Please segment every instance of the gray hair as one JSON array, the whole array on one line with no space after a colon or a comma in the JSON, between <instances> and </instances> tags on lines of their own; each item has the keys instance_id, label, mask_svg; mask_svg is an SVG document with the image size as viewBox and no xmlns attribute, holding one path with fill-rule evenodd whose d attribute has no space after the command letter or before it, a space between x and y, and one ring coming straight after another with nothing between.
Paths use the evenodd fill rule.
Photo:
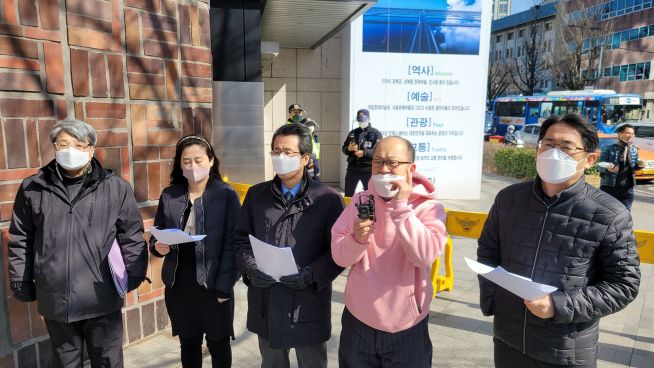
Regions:
<instances>
[{"instance_id":1,"label":"gray hair","mask_svg":"<svg viewBox=\"0 0 654 368\"><path fill-rule=\"evenodd\" d=\"M59 134L63 131L75 138L81 142L86 142L92 146L96 146L97 134L94 128L89 124L73 118L67 118L55 124L50 134L50 139L54 144Z\"/></svg>"}]
</instances>

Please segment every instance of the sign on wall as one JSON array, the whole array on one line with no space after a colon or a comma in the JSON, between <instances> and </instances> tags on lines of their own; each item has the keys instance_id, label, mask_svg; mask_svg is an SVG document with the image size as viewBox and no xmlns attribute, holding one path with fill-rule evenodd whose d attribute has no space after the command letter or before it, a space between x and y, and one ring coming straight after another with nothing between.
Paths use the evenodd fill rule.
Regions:
<instances>
[{"instance_id":1,"label":"sign on wall","mask_svg":"<svg viewBox=\"0 0 654 368\"><path fill-rule=\"evenodd\" d=\"M490 29L490 1L472 0L381 0L352 24L350 44L350 107L351 117L360 107L370 110L372 125L381 131L384 136L397 135L407 138L413 143L416 151L417 170L435 182L439 198L458 199L474 199L480 196L484 118Z\"/></svg>"}]
</instances>

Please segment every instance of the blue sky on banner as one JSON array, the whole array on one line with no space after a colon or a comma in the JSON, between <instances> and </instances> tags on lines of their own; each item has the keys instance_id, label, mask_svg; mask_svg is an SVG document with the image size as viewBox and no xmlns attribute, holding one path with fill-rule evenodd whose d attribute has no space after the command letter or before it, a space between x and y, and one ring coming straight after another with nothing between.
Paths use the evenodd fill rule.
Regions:
<instances>
[{"instance_id":1,"label":"blue sky on banner","mask_svg":"<svg viewBox=\"0 0 654 368\"><path fill-rule=\"evenodd\" d=\"M380 7L394 8L413 9L438 10L476 11L481 11L481 0L379 0L375 6Z\"/></svg>"}]
</instances>

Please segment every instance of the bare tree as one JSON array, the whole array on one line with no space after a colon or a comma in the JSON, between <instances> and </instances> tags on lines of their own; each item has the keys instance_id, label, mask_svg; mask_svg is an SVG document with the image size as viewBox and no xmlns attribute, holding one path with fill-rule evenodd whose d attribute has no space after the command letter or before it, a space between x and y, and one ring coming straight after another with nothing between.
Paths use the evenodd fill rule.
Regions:
<instances>
[{"instance_id":1,"label":"bare tree","mask_svg":"<svg viewBox=\"0 0 654 368\"><path fill-rule=\"evenodd\" d=\"M557 5L557 14L555 22L556 37L555 48L551 60L551 67L557 78L560 85L568 90L580 90L589 85L598 86L602 71L602 59L605 48L610 46L610 36L614 25L612 20L601 20L602 13L606 11L606 7L597 5L602 2L595 0L578 0L574 2L559 1Z\"/></svg>"},{"instance_id":2,"label":"bare tree","mask_svg":"<svg viewBox=\"0 0 654 368\"><path fill-rule=\"evenodd\" d=\"M497 97L503 95L511 84L510 69L507 64L501 61L495 61L490 64L488 73L487 86L487 98L490 102Z\"/></svg>"},{"instance_id":3,"label":"bare tree","mask_svg":"<svg viewBox=\"0 0 654 368\"><path fill-rule=\"evenodd\" d=\"M550 63L547 56L548 52L547 41L544 42L545 31L542 23L538 19L539 5L536 5L530 9L534 14L534 20L525 28L526 36L519 40L519 46L520 50L519 55L513 62L510 75L512 81L516 88L526 95L532 95L536 92L538 85L543 83L549 76Z\"/></svg>"}]
</instances>

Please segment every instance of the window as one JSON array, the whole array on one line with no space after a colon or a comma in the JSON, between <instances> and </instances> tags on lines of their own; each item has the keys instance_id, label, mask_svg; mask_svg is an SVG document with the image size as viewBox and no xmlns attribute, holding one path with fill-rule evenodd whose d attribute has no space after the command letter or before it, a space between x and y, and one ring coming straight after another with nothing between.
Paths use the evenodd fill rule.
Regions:
<instances>
[{"instance_id":1,"label":"window","mask_svg":"<svg viewBox=\"0 0 654 368\"><path fill-rule=\"evenodd\" d=\"M649 31L648 33L650 37L653 37L654 35L654 24L649 26Z\"/></svg>"},{"instance_id":2,"label":"window","mask_svg":"<svg viewBox=\"0 0 654 368\"><path fill-rule=\"evenodd\" d=\"M611 43L612 48L616 48L616 49L620 47L621 39L621 33L619 32L615 33L614 34L612 40L612 45Z\"/></svg>"},{"instance_id":3,"label":"window","mask_svg":"<svg viewBox=\"0 0 654 368\"><path fill-rule=\"evenodd\" d=\"M613 66L612 69L612 73L611 73L613 77L619 77L620 75L620 67L619 65L617 66Z\"/></svg>"},{"instance_id":4,"label":"window","mask_svg":"<svg viewBox=\"0 0 654 368\"><path fill-rule=\"evenodd\" d=\"M507 40L512 40L513 38L513 32L509 32L508 34L507 32Z\"/></svg>"},{"instance_id":5,"label":"window","mask_svg":"<svg viewBox=\"0 0 654 368\"><path fill-rule=\"evenodd\" d=\"M549 23L545 23L545 31L550 31L551 29L551 23L547 22Z\"/></svg>"},{"instance_id":6,"label":"window","mask_svg":"<svg viewBox=\"0 0 654 368\"><path fill-rule=\"evenodd\" d=\"M630 30L629 39L629 40L633 40L638 39L639 33L639 29L635 28L637 29L634 29Z\"/></svg>"},{"instance_id":7,"label":"window","mask_svg":"<svg viewBox=\"0 0 654 368\"><path fill-rule=\"evenodd\" d=\"M640 80L644 79L644 63L639 63L637 64L636 65L635 78L636 80Z\"/></svg>"},{"instance_id":8,"label":"window","mask_svg":"<svg viewBox=\"0 0 654 368\"><path fill-rule=\"evenodd\" d=\"M496 105L495 116L521 117L525 116L525 102L497 102Z\"/></svg>"},{"instance_id":9,"label":"window","mask_svg":"<svg viewBox=\"0 0 654 368\"><path fill-rule=\"evenodd\" d=\"M505 58L509 58L509 49L506 49L505 52Z\"/></svg>"},{"instance_id":10,"label":"window","mask_svg":"<svg viewBox=\"0 0 654 368\"><path fill-rule=\"evenodd\" d=\"M497 35L496 38L496 43L498 43L502 42L502 35Z\"/></svg>"},{"instance_id":11,"label":"window","mask_svg":"<svg viewBox=\"0 0 654 368\"><path fill-rule=\"evenodd\" d=\"M646 25L645 27L641 27L639 30L639 38L644 38L648 36L648 28Z\"/></svg>"},{"instance_id":12,"label":"window","mask_svg":"<svg viewBox=\"0 0 654 368\"><path fill-rule=\"evenodd\" d=\"M591 40L587 39L583 41L582 48L582 53L587 53L589 51L590 47L590 41Z\"/></svg>"},{"instance_id":13,"label":"window","mask_svg":"<svg viewBox=\"0 0 654 368\"><path fill-rule=\"evenodd\" d=\"M522 46L518 46L517 51L517 57L521 57L521 54Z\"/></svg>"},{"instance_id":14,"label":"window","mask_svg":"<svg viewBox=\"0 0 654 368\"><path fill-rule=\"evenodd\" d=\"M629 64L628 67L627 76L627 80L635 80L635 78L636 64Z\"/></svg>"},{"instance_id":15,"label":"window","mask_svg":"<svg viewBox=\"0 0 654 368\"><path fill-rule=\"evenodd\" d=\"M645 63L644 64L643 79L648 80L650 79L650 72L651 62L647 62Z\"/></svg>"},{"instance_id":16,"label":"window","mask_svg":"<svg viewBox=\"0 0 654 368\"><path fill-rule=\"evenodd\" d=\"M603 73L603 77L610 77L612 72L612 68L610 67L606 67L605 69L604 67Z\"/></svg>"},{"instance_id":17,"label":"window","mask_svg":"<svg viewBox=\"0 0 654 368\"><path fill-rule=\"evenodd\" d=\"M542 102L541 105L540 117L542 118L546 118L552 115L552 102Z\"/></svg>"},{"instance_id":18,"label":"window","mask_svg":"<svg viewBox=\"0 0 654 368\"><path fill-rule=\"evenodd\" d=\"M620 82L628 80L627 79L627 73L628 65L622 65L620 68Z\"/></svg>"},{"instance_id":19,"label":"window","mask_svg":"<svg viewBox=\"0 0 654 368\"><path fill-rule=\"evenodd\" d=\"M524 37L524 35L525 29L522 29L518 31L518 37Z\"/></svg>"}]
</instances>

